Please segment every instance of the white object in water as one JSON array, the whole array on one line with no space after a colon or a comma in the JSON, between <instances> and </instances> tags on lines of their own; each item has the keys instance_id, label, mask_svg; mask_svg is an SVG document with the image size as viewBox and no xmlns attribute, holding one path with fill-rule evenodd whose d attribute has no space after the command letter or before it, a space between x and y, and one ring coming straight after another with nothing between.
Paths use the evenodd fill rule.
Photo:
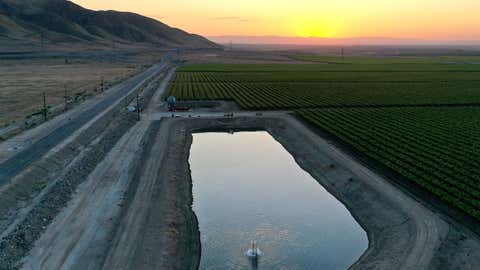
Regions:
<instances>
[{"instance_id":1,"label":"white object in water","mask_svg":"<svg viewBox=\"0 0 480 270\"><path fill-rule=\"evenodd\" d=\"M257 245L256 241L252 241L251 243L251 247L245 254L246 256L251 258L253 259L257 258L263 254L261 250L257 247Z\"/></svg>"}]
</instances>

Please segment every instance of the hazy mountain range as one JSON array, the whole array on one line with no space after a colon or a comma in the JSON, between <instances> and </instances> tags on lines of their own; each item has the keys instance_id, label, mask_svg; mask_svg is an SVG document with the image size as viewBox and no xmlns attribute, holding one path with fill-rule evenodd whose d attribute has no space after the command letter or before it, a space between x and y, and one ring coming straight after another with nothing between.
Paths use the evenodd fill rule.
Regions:
<instances>
[{"instance_id":1,"label":"hazy mountain range","mask_svg":"<svg viewBox=\"0 0 480 270\"><path fill-rule=\"evenodd\" d=\"M271 36L248 36L226 35L224 36L209 36L208 38L213 41L218 43L227 45L231 43L236 44L259 44L292 45L352 45L433 45L479 45L480 41L446 41L432 40L410 39L406 39L382 37L365 37L343 38L330 38L308 37Z\"/></svg>"},{"instance_id":2,"label":"hazy mountain range","mask_svg":"<svg viewBox=\"0 0 480 270\"><path fill-rule=\"evenodd\" d=\"M100 46L116 46L136 44L152 45L161 47L204 48L218 47L218 45L198 35L190 34L182 30L170 27L156 20L132 13L112 11L93 11L66 0L0 0L0 43L7 44L13 44L20 42L46 46L57 44L80 44Z\"/></svg>"}]
</instances>

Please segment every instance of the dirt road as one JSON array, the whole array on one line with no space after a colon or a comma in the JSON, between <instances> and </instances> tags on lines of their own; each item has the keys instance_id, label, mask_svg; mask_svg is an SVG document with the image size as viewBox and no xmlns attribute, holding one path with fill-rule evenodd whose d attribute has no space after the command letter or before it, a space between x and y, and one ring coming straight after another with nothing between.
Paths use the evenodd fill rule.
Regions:
<instances>
[{"instance_id":1,"label":"dirt road","mask_svg":"<svg viewBox=\"0 0 480 270\"><path fill-rule=\"evenodd\" d=\"M131 203L125 210L125 214L117 231L103 269L184 269L193 270L197 269L199 263L200 247L198 227L196 218L191 208L192 200L190 175L188 163L184 162L188 157L189 149L185 148L186 142L186 131L181 128L176 128L171 121L163 121L152 146L146 156L137 176L134 180L137 184L136 191L132 194Z\"/></svg>"},{"instance_id":2,"label":"dirt road","mask_svg":"<svg viewBox=\"0 0 480 270\"><path fill-rule=\"evenodd\" d=\"M140 122L133 127L118 143L88 177L86 181L77 188L77 195L57 217L38 241L35 248L28 257L24 265L25 269L90 269L94 266L100 264L104 253L109 250L109 233L115 225L115 221L121 211L123 197L128 188L130 177L135 171L136 157L142 154L142 145L145 141L144 138L150 125L146 122Z\"/></svg>"}]
</instances>

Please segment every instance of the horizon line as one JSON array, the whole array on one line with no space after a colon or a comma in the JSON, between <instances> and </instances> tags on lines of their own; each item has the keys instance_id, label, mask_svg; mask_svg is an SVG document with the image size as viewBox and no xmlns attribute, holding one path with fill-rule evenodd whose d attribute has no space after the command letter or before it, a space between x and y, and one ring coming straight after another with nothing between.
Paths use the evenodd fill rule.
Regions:
<instances>
[{"instance_id":1,"label":"horizon line","mask_svg":"<svg viewBox=\"0 0 480 270\"><path fill-rule=\"evenodd\" d=\"M376 36L354 37L313 37L291 36L269 35L205 35L206 38L218 43L233 43L249 45L257 44L274 45L393 45L455 45L480 46L480 40L468 39L431 39L409 38L401 38Z\"/></svg>"}]
</instances>

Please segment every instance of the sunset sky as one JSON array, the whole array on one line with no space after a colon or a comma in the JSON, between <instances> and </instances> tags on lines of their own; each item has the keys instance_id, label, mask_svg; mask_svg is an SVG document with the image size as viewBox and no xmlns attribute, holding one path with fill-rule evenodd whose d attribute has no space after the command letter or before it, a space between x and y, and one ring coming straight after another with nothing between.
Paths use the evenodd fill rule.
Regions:
<instances>
[{"instance_id":1,"label":"sunset sky","mask_svg":"<svg viewBox=\"0 0 480 270\"><path fill-rule=\"evenodd\" d=\"M266 35L285 36L342 38L355 37L378 37L457 41L462 40L480 40L480 0L334 0L235 0L80 0L74 0L74 2L88 8L99 10L110 9L135 12L146 16L153 17L163 22L190 32L207 36L230 35L250 35L261 36Z\"/></svg>"}]
</instances>

